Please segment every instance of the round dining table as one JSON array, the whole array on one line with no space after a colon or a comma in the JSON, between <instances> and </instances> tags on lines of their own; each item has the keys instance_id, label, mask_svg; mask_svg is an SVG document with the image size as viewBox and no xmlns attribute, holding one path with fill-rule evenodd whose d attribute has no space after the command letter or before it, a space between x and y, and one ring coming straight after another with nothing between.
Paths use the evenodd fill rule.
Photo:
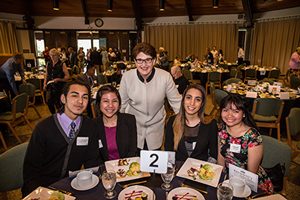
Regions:
<instances>
[{"instance_id":1,"label":"round dining table","mask_svg":"<svg viewBox=\"0 0 300 200\"><path fill-rule=\"evenodd\" d=\"M50 188L55 189L66 192L66 191L72 193L72 196L76 197L76 200L105 200L104 193L105 195L105 190L100 179L99 182L94 188L84 191L77 191L71 187L71 182L75 177L71 178L70 176L66 178L62 179L55 183L50 186ZM116 184L115 190L117 194L114 199L118 199L118 194L125 188L127 184L130 184L141 181L146 180L142 185L147 187L153 190L154 194L155 194L156 200L166 200L167 198L168 192L167 192L161 188L162 180L160 174L151 174L151 176L146 178L141 179L133 180L129 182L121 182ZM210 186L205 185L200 183L175 176L171 183L172 187L175 188L185 186L183 187L188 187L193 189L207 191L207 194L199 192L204 196L205 200L217 200L217 188ZM225 175L222 173L220 180L220 182L224 181ZM241 198L233 197L233 200L241 200L246 198ZM256 195L253 191L251 195Z\"/></svg>"}]
</instances>

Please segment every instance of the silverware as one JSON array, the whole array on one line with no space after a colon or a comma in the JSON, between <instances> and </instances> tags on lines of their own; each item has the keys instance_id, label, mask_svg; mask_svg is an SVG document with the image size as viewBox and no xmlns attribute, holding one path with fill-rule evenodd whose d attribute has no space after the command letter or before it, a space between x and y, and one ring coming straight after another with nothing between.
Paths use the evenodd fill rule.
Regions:
<instances>
[{"instance_id":1,"label":"silverware","mask_svg":"<svg viewBox=\"0 0 300 200\"><path fill-rule=\"evenodd\" d=\"M265 193L261 193L253 195L247 198L248 200L253 199L260 197L266 196L270 195L268 193L264 192Z\"/></svg>"},{"instance_id":2,"label":"silverware","mask_svg":"<svg viewBox=\"0 0 300 200\"><path fill-rule=\"evenodd\" d=\"M197 190L198 191L204 194L208 194L208 192L204 190L198 188L192 187L194 186L187 185L183 183L181 183L182 188L183 187L186 187Z\"/></svg>"},{"instance_id":3,"label":"silverware","mask_svg":"<svg viewBox=\"0 0 300 200\"><path fill-rule=\"evenodd\" d=\"M55 188L56 187L48 186L49 189L61 192L62 193L72 196L72 193L64 190Z\"/></svg>"},{"instance_id":4,"label":"silverware","mask_svg":"<svg viewBox=\"0 0 300 200\"><path fill-rule=\"evenodd\" d=\"M140 181L127 184L123 185L120 184L120 185L122 188L126 188L133 185L142 184L147 182L145 179L144 181Z\"/></svg>"}]
</instances>

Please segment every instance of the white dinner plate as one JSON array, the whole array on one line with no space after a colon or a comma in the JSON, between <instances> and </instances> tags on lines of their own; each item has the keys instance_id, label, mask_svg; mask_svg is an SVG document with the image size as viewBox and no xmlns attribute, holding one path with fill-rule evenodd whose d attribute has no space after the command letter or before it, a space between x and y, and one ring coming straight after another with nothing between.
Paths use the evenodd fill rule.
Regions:
<instances>
[{"instance_id":1,"label":"white dinner plate","mask_svg":"<svg viewBox=\"0 0 300 200\"><path fill-rule=\"evenodd\" d=\"M150 173L146 172L140 172L138 175L134 176L128 176L127 173L125 177L120 177L117 172L118 172L119 168L120 169L124 170L126 173L129 169L129 167L132 162L136 162L140 163L140 158L138 157L129 157L131 158L126 158L128 165L119 166L119 159L115 160L106 161L105 163L105 167L107 171L112 171L116 172L117 177L117 181L115 182L121 182L138 179L151 176L150 175Z\"/></svg>"},{"instance_id":2,"label":"white dinner plate","mask_svg":"<svg viewBox=\"0 0 300 200\"><path fill-rule=\"evenodd\" d=\"M241 198L245 198L251 195L251 190L249 186L247 185L245 185L244 191L240 193L239 193L233 189L233 196L236 197ZM229 183L229 180L226 180L223 182L228 183Z\"/></svg>"},{"instance_id":3,"label":"white dinner plate","mask_svg":"<svg viewBox=\"0 0 300 200\"><path fill-rule=\"evenodd\" d=\"M170 191L167 197L167 200L173 200L173 197L178 196L176 197L180 197L185 200L195 200L193 199L201 200L205 200L205 199L202 194L195 190L191 188L183 187L178 187L180 188L176 188ZM182 198L183 197L185 198Z\"/></svg>"},{"instance_id":4,"label":"white dinner plate","mask_svg":"<svg viewBox=\"0 0 300 200\"><path fill-rule=\"evenodd\" d=\"M99 182L99 178L95 175L93 173L92 178L92 184L90 185L88 185L84 187L80 187L77 183L77 178L75 177L71 182L71 187L75 189L75 190L82 191L88 190L94 188Z\"/></svg>"},{"instance_id":5,"label":"white dinner plate","mask_svg":"<svg viewBox=\"0 0 300 200\"><path fill-rule=\"evenodd\" d=\"M55 191L44 187L42 187L40 186L24 198L23 200L39 199L44 200L45 198L45 200L49 199L51 195L51 194ZM65 200L75 200L75 197L67 195L68 194L64 194Z\"/></svg>"},{"instance_id":6,"label":"white dinner plate","mask_svg":"<svg viewBox=\"0 0 300 200\"><path fill-rule=\"evenodd\" d=\"M149 188L144 186L136 185L135 185L124 189L120 192L118 196L118 200L128 200L128 197L141 197L142 192L146 193L148 196L147 200L155 200L155 195L153 191Z\"/></svg>"},{"instance_id":7,"label":"white dinner plate","mask_svg":"<svg viewBox=\"0 0 300 200\"><path fill-rule=\"evenodd\" d=\"M223 168L223 166L211 163L204 161L199 160L192 158L188 158L185 162L180 169L177 174L177 176L201 183L212 186L213 187L217 187ZM210 164L214 172L214 175L212 179L210 180L206 180L202 179L198 176L194 177L189 176L187 171L192 168L200 169L200 166L206 164Z\"/></svg>"}]
</instances>

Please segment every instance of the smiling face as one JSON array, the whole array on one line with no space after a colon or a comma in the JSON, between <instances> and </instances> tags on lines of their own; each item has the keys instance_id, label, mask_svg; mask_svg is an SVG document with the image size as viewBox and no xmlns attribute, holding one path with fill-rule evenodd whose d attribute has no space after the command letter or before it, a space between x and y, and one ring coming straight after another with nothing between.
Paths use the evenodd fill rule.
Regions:
<instances>
[{"instance_id":1,"label":"smiling face","mask_svg":"<svg viewBox=\"0 0 300 200\"><path fill-rule=\"evenodd\" d=\"M200 91L194 88L192 88L187 91L185 96L184 99L184 106L185 114L188 115L192 116L194 115L198 115L198 113L202 105L202 95Z\"/></svg>"},{"instance_id":2,"label":"smiling face","mask_svg":"<svg viewBox=\"0 0 300 200\"><path fill-rule=\"evenodd\" d=\"M103 94L101 98L100 105L100 110L103 114L104 116L108 118L112 118L118 111L120 107L120 103L118 98L116 94L113 92L108 92L104 94Z\"/></svg>"},{"instance_id":3,"label":"smiling face","mask_svg":"<svg viewBox=\"0 0 300 200\"><path fill-rule=\"evenodd\" d=\"M135 59L135 63L138 71L143 78L146 79L151 73L154 67L155 59L154 59L149 55L147 55L142 52L138 53Z\"/></svg>"},{"instance_id":4,"label":"smiling face","mask_svg":"<svg viewBox=\"0 0 300 200\"><path fill-rule=\"evenodd\" d=\"M75 84L71 85L68 92L66 96L63 93L61 96L61 101L64 105L64 112L69 118L73 120L83 113L87 106L89 99L88 93L88 89L84 86L82 85Z\"/></svg>"},{"instance_id":5,"label":"smiling face","mask_svg":"<svg viewBox=\"0 0 300 200\"><path fill-rule=\"evenodd\" d=\"M244 122L243 121L244 114L242 110L238 109L237 108L232 102L231 104L229 104L225 107L222 109L221 114L222 119L227 126L228 127L232 128L232 127L240 125Z\"/></svg>"}]
</instances>

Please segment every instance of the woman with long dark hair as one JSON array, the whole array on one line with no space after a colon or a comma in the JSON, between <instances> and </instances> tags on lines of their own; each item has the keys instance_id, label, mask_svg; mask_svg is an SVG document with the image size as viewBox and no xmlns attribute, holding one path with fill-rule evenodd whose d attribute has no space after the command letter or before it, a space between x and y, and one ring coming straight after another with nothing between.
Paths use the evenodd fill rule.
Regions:
<instances>
[{"instance_id":1,"label":"woman with long dark hair","mask_svg":"<svg viewBox=\"0 0 300 200\"><path fill-rule=\"evenodd\" d=\"M215 119L209 123L204 121L204 111L206 100L205 90L202 86L195 84L187 87L183 94L180 111L177 115L170 117L166 127L166 133L165 142L164 146L166 151L176 151L176 160L183 161L190 157L206 161L216 162L217 156L217 125Z\"/></svg>"},{"instance_id":2,"label":"woman with long dark hair","mask_svg":"<svg viewBox=\"0 0 300 200\"><path fill-rule=\"evenodd\" d=\"M262 138L260 134L257 129L255 122L247 109L243 100L239 95L235 94L230 94L223 99L222 100L220 106L221 114L221 118L224 124L223 129L219 133L219 143L218 164L223 165L228 173L228 167L230 163L234 165L245 169L258 175L259 179L258 187L262 190L270 193L273 192L273 186L271 181L264 170L260 165L263 157L263 151Z\"/></svg>"}]
</instances>

